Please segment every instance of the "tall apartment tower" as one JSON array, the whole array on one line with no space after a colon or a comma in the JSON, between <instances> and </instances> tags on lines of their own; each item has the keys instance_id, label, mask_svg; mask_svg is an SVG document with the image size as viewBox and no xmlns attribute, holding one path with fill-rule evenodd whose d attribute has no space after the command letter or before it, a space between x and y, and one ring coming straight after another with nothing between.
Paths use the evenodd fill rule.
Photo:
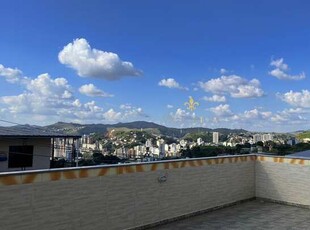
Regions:
<instances>
[{"instance_id":1,"label":"tall apartment tower","mask_svg":"<svg viewBox=\"0 0 310 230\"><path fill-rule=\"evenodd\" d=\"M219 133L217 132L213 132L213 142L214 144L218 144L219 142Z\"/></svg>"}]
</instances>

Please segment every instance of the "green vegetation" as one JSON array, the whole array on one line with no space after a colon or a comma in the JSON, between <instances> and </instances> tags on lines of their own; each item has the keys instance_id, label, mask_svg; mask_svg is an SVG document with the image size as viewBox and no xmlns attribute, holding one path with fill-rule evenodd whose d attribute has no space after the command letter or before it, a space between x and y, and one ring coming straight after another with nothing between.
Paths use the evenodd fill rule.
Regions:
<instances>
[{"instance_id":1,"label":"green vegetation","mask_svg":"<svg viewBox=\"0 0 310 230\"><path fill-rule=\"evenodd\" d=\"M188 148L181 151L181 156L184 158L188 157L189 158L211 157L216 156L223 154L229 154L227 155L233 154L236 152L236 148L221 146L196 146L191 149Z\"/></svg>"},{"instance_id":2,"label":"green vegetation","mask_svg":"<svg viewBox=\"0 0 310 230\"><path fill-rule=\"evenodd\" d=\"M208 132L196 132L194 133L187 133L183 138L188 141L192 142L197 140L199 138L203 138L201 139L205 142L212 142L212 133Z\"/></svg>"},{"instance_id":3,"label":"green vegetation","mask_svg":"<svg viewBox=\"0 0 310 230\"><path fill-rule=\"evenodd\" d=\"M176 139L170 137L164 136L162 136L162 138L165 142L165 143L169 145L173 143L176 143L177 142Z\"/></svg>"},{"instance_id":4,"label":"green vegetation","mask_svg":"<svg viewBox=\"0 0 310 230\"><path fill-rule=\"evenodd\" d=\"M286 155L294 153L303 151L310 150L310 143L298 143L298 144L291 146L286 144L284 145L274 145L270 151L268 152L278 155Z\"/></svg>"},{"instance_id":5,"label":"green vegetation","mask_svg":"<svg viewBox=\"0 0 310 230\"><path fill-rule=\"evenodd\" d=\"M90 136L96 141L100 141L104 139L106 137L101 133L94 133Z\"/></svg>"},{"instance_id":6,"label":"green vegetation","mask_svg":"<svg viewBox=\"0 0 310 230\"><path fill-rule=\"evenodd\" d=\"M120 162L122 162L122 160L116 156L112 155L104 155L99 151L94 151L92 155L89 154L83 155L83 159L79 160L78 165L79 166L88 166L104 164L117 164ZM66 159L62 158L57 158L55 159L50 161L50 168L57 168L72 167L76 167L76 162L74 161L67 161Z\"/></svg>"},{"instance_id":7,"label":"green vegetation","mask_svg":"<svg viewBox=\"0 0 310 230\"><path fill-rule=\"evenodd\" d=\"M211 157L220 155L225 154L229 155L240 154L249 154L251 149L251 144L247 143L243 145L238 144L234 147L216 146L196 146L191 149L188 148L181 151L181 156L184 158L188 157L188 158ZM299 143L293 146L286 144L277 144L271 141L264 143L264 146L262 142L257 144L256 146L261 146L264 153L270 153L276 155L281 155L281 156L307 150L310 150L310 143Z\"/></svg>"},{"instance_id":8,"label":"green vegetation","mask_svg":"<svg viewBox=\"0 0 310 230\"><path fill-rule=\"evenodd\" d=\"M107 152L111 152L110 153L114 152L114 151L116 148L112 141L108 140L110 141L108 141L103 144L103 148L105 148Z\"/></svg>"},{"instance_id":9,"label":"green vegetation","mask_svg":"<svg viewBox=\"0 0 310 230\"><path fill-rule=\"evenodd\" d=\"M128 148L133 148L134 146L146 144L144 143L149 139L151 139L153 143L151 144L155 145L156 143L156 139L155 137L157 132L153 133L153 129L137 130L139 129L118 128L109 131L109 140L104 143L103 144L104 148L107 148L107 151L111 152L115 151L113 150L118 146L113 146L112 143L113 141L117 140L121 143L123 147Z\"/></svg>"},{"instance_id":10,"label":"green vegetation","mask_svg":"<svg viewBox=\"0 0 310 230\"><path fill-rule=\"evenodd\" d=\"M116 164L122 161L116 156L112 155L104 155L100 152L99 151L95 151L92 156L91 158L85 158L79 161L78 165L81 166L90 166L94 165L109 164ZM76 165L72 165L73 167Z\"/></svg>"},{"instance_id":11,"label":"green vegetation","mask_svg":"<svg viewBox=\"0 0 310 230\"><path fill-rule=\"evenodd\" d=\"M213 131L221 133L223 135L227 135L230 133L234 133L238 134L247 132L246 130L238 129L214 129L214 130L207 128L184 128L180 129L167 127L150 122L140 121L125 123L112 124L114 125L108 124L80 124L60 122L47 126L43 127L51 130L68 134L82 135L84 134L99 133L104 134L108 131L114 129L140 130L143 129L143 131L151 132L158 135L168 136L178 138L183 138L187 134L191 133L208 132L213 132Z\"/></svg>"},{"instance_id":12,"label":"green vegetation","mask_svg":"<svg viewBox=\"0 0 310 230\"><path fill-rule=\"evenodd\" d=\"M111 132L113 136L114 137L118 139L129 140L133 138L135 138L137 142L144 142L148 139L153 137L153 136L152 132L144 130L137 130L125 129L121 128L123 129L115 129L115 131Z\"/></svg>"},{"instance_id":13,"label":"green vegetation","mask_svg":"<svg viewBox=\"0 0 310 230\"><path fill-rule=\"evenodd\" d=\"M310 131L306 131L308 132L301 133L297 135L297 138L301 140L302 139L306 138L310 138Z\"/></svg>"},{"instance_id":14,"label":"green vegetation","mask_svg":"<svg viewBox=\"0 0 310 230\"><path fill-rule=\"evenodd\" d=\"M117 156L111 155L106 155L104 156L101 152L97 151L94 151L93 156L93 160L97 165L100 164L116 164L121 161Z\"/></svg>"}]
</instances>

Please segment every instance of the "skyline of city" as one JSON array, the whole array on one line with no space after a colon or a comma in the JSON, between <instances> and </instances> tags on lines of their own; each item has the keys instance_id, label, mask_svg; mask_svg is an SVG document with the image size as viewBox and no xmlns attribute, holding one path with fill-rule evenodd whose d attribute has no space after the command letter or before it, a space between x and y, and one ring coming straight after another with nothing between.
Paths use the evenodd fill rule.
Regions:
<instances>
[{"instance_id":1,"label":"skyline of city","mask_svg":"<svg viewBox=\"0 0 310 230\"><path fill-rule=\"evenodd\" d=\"M4 1L0 10L0 24L4 30L0 40L0 119L23 124L46 125L61 121L67 122L112 124L140 120L149 121L170 127L242 128L251 131L276 132L285 132L309 129L310 110L309 71L309 27L310 17L307 11L310 5L307 1L291 2L278 2L262 1L257 3L242 1L205 2L200 0L193 3L181 1L177 4L163 1L151 2L136 1L132 2L94 1L89 4L74 1L58 2L50 2L30 1L26 4L15 1ZM185 104L191 97L198 103L192 111Z\"/></svg>"}]
</instances>

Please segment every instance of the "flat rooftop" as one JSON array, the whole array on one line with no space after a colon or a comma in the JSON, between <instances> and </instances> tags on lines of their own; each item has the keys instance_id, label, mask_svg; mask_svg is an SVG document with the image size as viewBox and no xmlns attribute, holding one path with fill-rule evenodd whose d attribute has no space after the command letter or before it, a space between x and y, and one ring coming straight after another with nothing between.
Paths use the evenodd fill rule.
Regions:
<instances>
[{"instance_id":1,"label":"flat rooftop","mask_svg":"<svg viewBox=\"0 0 310 230\"><path fill-rule=\"evenodd\" d=\"M38 138L79 138L82 136L80 135L69 135L62 133L56 132L52 130L45 128L35 126L25 125L15 125L17 126L1 127L0 125L0 138L31 138L29 137Z\"/></svg>"},{"instance_id":2,"label":"flat rooftop","mask_svg":"<svg viewBox=\"0 0 310 230\"><path fill-rule=\"evenodd\" d=\"M149 229L156 230L163 230L180 229L184 230L225 229L280 229L310 229L310 209L299 207L281 204L260 200L253 200L220 209L202 214L155 227Z\"/></svg>"}]
</instances>

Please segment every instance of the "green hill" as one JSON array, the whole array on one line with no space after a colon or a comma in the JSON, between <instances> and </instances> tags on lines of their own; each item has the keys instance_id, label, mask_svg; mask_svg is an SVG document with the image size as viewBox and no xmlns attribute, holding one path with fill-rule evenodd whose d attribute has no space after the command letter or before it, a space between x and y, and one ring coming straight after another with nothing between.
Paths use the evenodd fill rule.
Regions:
<instances>
[{"instance_id":1,"label":"green hill","mask_svg":"<svg viewBox=\"0 0 310 230\"><path fill-rule=\"evenodd\" d=\"M247 132L246 130L240 129L227 129L225 128L213 129L197 127L193 128L174 128L162 126L152 122L140 121L133 122L126 123L108 124L81 124L60 122L44 127L58 132L62 132L68 134L76 134L80 135L93 133L97 133L104 134L113 129L120 130L128 131L133 130L142 130L147 132L151 132L154 134L162 135L171 137L180 138L192 133L198 133L219 132L223 135L227 135L230 133L236 133L238 134Z\"/></svg>"},{"instance_id":2,"label":"green hill","mask_svg":"<svg viewBox=\"0 0 310 230\"><path fill-rule=\"evenodd\" d=\"M297 138L299 139L310 138L310 131L306 131L308 132L302 132L304 133L297 134Z\"/></svg>"}]
</instances>

